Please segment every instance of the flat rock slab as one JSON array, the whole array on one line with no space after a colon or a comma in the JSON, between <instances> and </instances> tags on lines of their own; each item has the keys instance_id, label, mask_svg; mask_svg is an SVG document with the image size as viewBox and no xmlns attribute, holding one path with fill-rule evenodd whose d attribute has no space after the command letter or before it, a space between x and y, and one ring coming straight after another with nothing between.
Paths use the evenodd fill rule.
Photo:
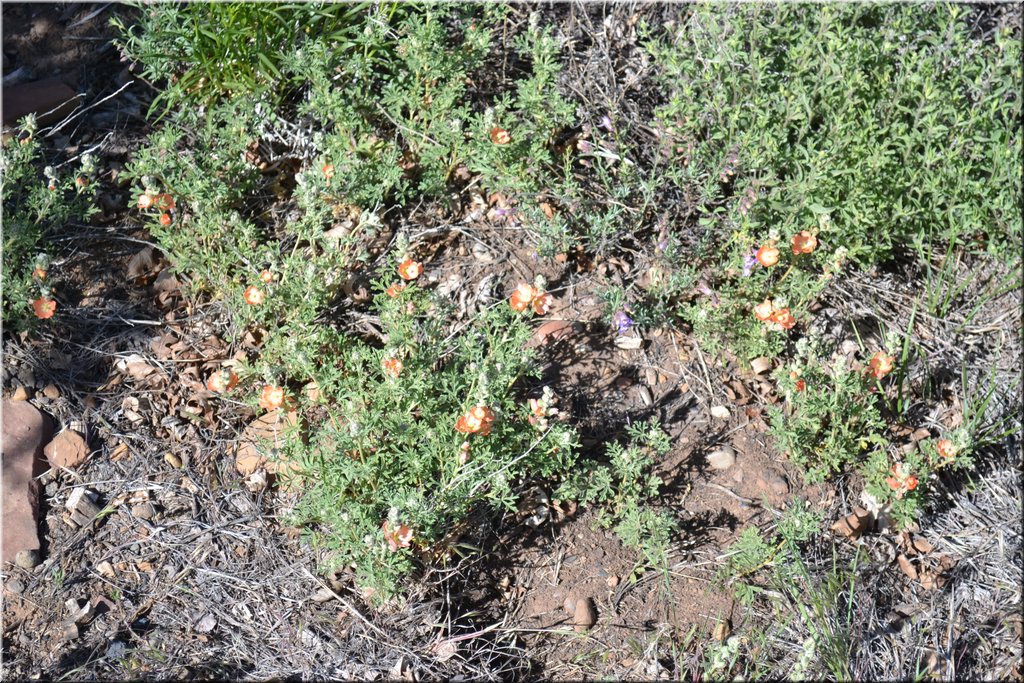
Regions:
<instances>
[{"instance_id":1,"label":"flat rock slab","mask_svg":"<svg viewBox=\"0 0 1024 683\"><path fill-rule=\"evenodd\" d=\"M3 89L3 126L13 125L21 118L31 113L36 114L39 125L49 125L60 121L71 113L80 103L81 99L78 94L59 78L51 78L45 80L22 84Z\"/></svg>"},{"instance_id":2,"label":"flat rock slab","mask_svg":"<svg viewBox=\"0 0 1024 683\"><path fill-rule=\"evenodd\" d=\"M53 420L27 402L4 400L2 404L2 477L3 508L2 515L2 562L12 562L19 551L41 549L37 526L40 496L39 484L35 477L47 470L47 463L43 456L43 446L48 441L53 430Z\"/></svg>"},{"instance_id":3,"label":"flat rock slab","mask_svg":"<svg viewBox=\"0 0 1024 683\"><path fill-rule=\"evenodd\" d=\"M75 467L86 460L90 452L87 444L82 435L72 430L66 429L53 438L44 448L44 453L51 466L58 469Z\"/></svg>"}]
</instances>

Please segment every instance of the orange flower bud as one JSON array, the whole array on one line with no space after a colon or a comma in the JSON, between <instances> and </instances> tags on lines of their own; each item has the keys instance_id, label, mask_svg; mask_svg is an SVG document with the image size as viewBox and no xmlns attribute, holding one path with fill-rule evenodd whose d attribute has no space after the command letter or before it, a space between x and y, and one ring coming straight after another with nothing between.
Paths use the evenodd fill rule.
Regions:
<instances>
[{"instance_id":1,"label":"orange flower bud","mask_svg":"<svg viewBox=\"0 0 1024 683\"><path fill-rule=\"evenodd\" d=\"M395 282L387 288L385 292L387 296L393 298L397 298L400 292L404 290L406 286L405 283L399 282Z\"/></svg>"},{"instance_id":2,"label":"orange flower bud","mask_svg":"<svg viewBox=\"0 0 1024 683\"><path fill-rule=\"evenodd\" d=\"M263 270L260 274L261 281L267 284L271 283L274 280L275 276L270 270Z\"/></svg>"},{"instance_id":3,"label":"orange flower bud","mask_svg":"<svg viewBox=\"0 0 1024 683\"><path fill-rule=\"evenodd\" d=\"M335 171L333 165L328 163L322 167L322 172L326 179L330 179L334 177Z\"/></svg>"},{"instance_id":4,"label":"orange flower bud","mask_svg":"<svg viewBox=\"0 0 1024 683\"><path fill-rule=\"evenodd\" d=\"M803 392L806 388L806 382L802 379L795 382L795 392Z\"/></svg>"},{"instance_id":5,"label":"orange flower bud","mask_svg":"<svg viewBox=\"0 0 1024 683\"><path fill-rule=\"evenodd\" d=\"M160 224L165 227L171 224L172 220L171 216L167 213L162 213L159 219Z\"/></svg>"},{"instance_id":6,"label":"orange flower bud","mask_svg":"<svg viewBox=\"0 0 1024 683\"><path fill-rule=\"evenodd\" d=\"M137 206L140 210L144 210L148 209L152 207L154 202L153 198L149 193L145 193L140 195L137 202Z\"/></svg>"}]
</instances>

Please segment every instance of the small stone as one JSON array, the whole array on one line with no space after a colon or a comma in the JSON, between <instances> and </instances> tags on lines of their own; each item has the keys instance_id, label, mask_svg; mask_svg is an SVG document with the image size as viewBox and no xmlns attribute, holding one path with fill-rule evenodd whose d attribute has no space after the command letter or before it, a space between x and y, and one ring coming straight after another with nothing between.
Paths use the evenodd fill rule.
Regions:
<instances>
[{"instance_id":1,"label":"small stone","mask_svg":"<svg viewBox=\"0 0 1024 683\"><path fill-rule=\"evenodd\" d=\"M788 494L789 488L785 478L778 474L772 472L768 472L758 478L756 485L760 490L768 489L777 496L784 496Z\"/></svg>"},{"instance_id":2,"label":"small stone","mask_svg":"<svg viewBox=\"0 0 1024 683\"><path fill-rule=\"evenodd\" d=\"M16 579L11 579L4 584L4 588L8 591L13 594L21 594L24 590L24 586L22 582Z\"/></svg>"},{"instance_id":3,"label":"small stone","mask_svg":"<svg viewBox=\"0 0 1024 683\"><path fill-rule=\"evenodd\" d=\"M570 615L574 615L576 610L577 598L570 596L564 600L563 605L563 610Z\"/></svg>"},{"instance_id":4,"label":"small stone","mask_svg":"<svg viewBox=\"0 0 1024 683\"><path fill-rule=\"evenodd\" d=\"M61 394L58 388L54 384L50 383L43 389L43 395L50 399L56 399L60 398Z\"/></svg>"},{"instance_id":5,"label":"small stone","mask_svg":"<svg viewBox=\"0 0 1024 683\"><path fill-rule=\"evenodd\" d=\"M751 368L755 374L760 375L770 370L772 366L772 362L770 358L764 357L758 357L750 361Z\"/></svg>"},{"instance_id":6,"label":"small stone","mask_svg":"<svg viewBox=\"0 0 1024 683\"><path fill-rule=\"evenodd\" d=\"M917 442L927 439L931 438L931 432L926 428L921 428L916 430L912 433L910 437L912 441Z\"/></svg>"},{"instance_id":7,"label":"small stone","mask_svg":"<svg viewBox=\"0 0 1024 683\"><path fill-rule=\"evenodd\" d=\"M73 468L84 462L89 454L89 449L82 435L67 428L58 434L44 449L44 453L53 468Z\"/></svg>"},{"instance_id":8,"label":"small stone","mask_svg":"<svg viewBox=\"0 0 1024 683\"><path fill-rule=\"evenodd\" d=\"M14 391L11 397L11 401L26 401L31 398L31 394L29 389L22 385L19 385Z\"/></svg>"},{"instance_id":9,"label":"small stone","mask_svg":"<svg viewBox=\"0 0 1024 683\"><path fill-rule=\"evenodd\" d=\"M719 419L728 419L730 416L730 412L726 407L722 406L713 406L710 411L712 416Z\"/></svg>"},{"instance_id":10,"label":"small stone","mask_svg":"<svg viewBox=\"0 0 1024 683\"><path fill-rule=\"evenodd\" d=\"M707 455L708 462L711 468L717 470L725 470L734 465L736 458L735 450L728 446L724 446Z\"/></svg>"},{"instance_id":11,"label":"small stone","mask_svg":"<svg viewBox=\"0 0 1024 683\"><path fill-rule=\"evenodd\" d=\"M589 598L585 598L577 601L574 614L574 627L577 632L583 632L588 630L597 622L597 612L593 600Z\"/></svg>"},{"instance_id":12,"label":"small stone","mask_svg":"<svg viewBox=\"0 0 1024 683\"><path fill-rule=\"evenodd\" d=\"M150 502L145 502L132 506L131 513L135 516L139 518L148 520L155 516L156 512L155 508Z\"/></svg>"},{"instance_id":13,"label":"small stone","mask_svg":"<svg viewBox=\"0 0 1024 683\"><path fill-rule=\"evenodd\" d=\"M743 482L745 474L742 468L737 468L733 473L731 477L735 483L740 484Z\"/></svg>"},{"instance_id":14,"label":"small stone","mask_svg":"<svg viewBox=\"0 0 1024 683\"><path fill-rule=\"evenodd\" d=\"M606 580L606 584L607 584L609 588L615 588L620 582L620 577L613 575L609 575Z\"/></svg>"},{"instance_id":15,"label":"small stone","mask_svg":"<svg viewBox=\"0 0 1024 683\"><path fill-rule=\"evenodd\" d=\"M123 657L127 651L127 645L121 641L113 641L107 648L105 654L107 659L113 660L117 660Z\"/></svg>"},{"instance_id":16,"label":"small stone","mask_svg":"<svg viewBox=\"0 0 1024 683\"><path fill-rule=\"evenodd\" d=\"M182 463L181 458L173 453L169 452L164 455L165 462L173 468L178 469L182 468Z\"/></svg>"},{"instance_id":17,"label":"small stone","mask_svg":"<svg viewBox=\"0 0 1024 683\"><path fill-rule=\"evenodd\" d=\"M19 567L25 569L32 569L40 564L40 559L38 551L33 549L21 550L15 556L15 564Z\"/></svg>"},{"instance_id":18,"label":"small stone","mask_svg":"<svg viewBox=\"0 0 1024 683\"><path fill-rule=\"evenodd\" d=\"M651 407L653 404L653 398L649 389L645 386L640 385L636 387L636 392L642 404L646 407Z\"/></svg>"},{"instance_id":19,"label":"small stone","mask_svg":"<svg viewBox=\"0 0 1024 683\"><path fill-rule=\"evenodd\" d=\"M109 561L103 561L96 565L96 570L102 575L108 578L112 578L116 575L113 567Z\"/></svg>"}]
</instances>

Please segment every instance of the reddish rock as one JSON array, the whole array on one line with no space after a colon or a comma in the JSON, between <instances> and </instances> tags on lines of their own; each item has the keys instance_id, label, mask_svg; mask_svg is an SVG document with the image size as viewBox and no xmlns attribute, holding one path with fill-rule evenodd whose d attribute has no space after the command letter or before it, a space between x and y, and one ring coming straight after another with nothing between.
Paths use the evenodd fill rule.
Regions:
<instances>
[{"instance_id":1,"label":"reddish rock","mask_svg":"<svg viewBox=\"0 0 1024 683\"><path fill-rule=\"evenodd\" d=\"M89 454L89 449L82 435L67 428L57 435L44 449L44 453L51 466L55 468L72 468L84 462Z\"/></svg>"},{"instance_id":2,"label":"reddish rock","mask_svg":"<svg viewBox=\"0 0 1024 683\"><path fill-rule=\"evenodd\" d=\"M5 400L2 405L2 481L3 501L2 524L2 562L12 562L20 550L38 550L40 546L37 530L40 494L38 481L34 479L46 469L42 445L47 442L53 429L53 424L50 418L28 403Z\"/></svg>"},{"instance_id":3,"label":"reddish rock","mask_svg":"<svg viewBox=\"0 0 1024 683\"><path fill-rule=\"evenodd\" d=\"M3 89L3 113L2 118L4 126L13 125L23 117L31 113L37 114L39 125L48 125L59 122L69 115L81 102L80 96L59 78L50 79L17 85Z\"/></svg>"}]
</instances>

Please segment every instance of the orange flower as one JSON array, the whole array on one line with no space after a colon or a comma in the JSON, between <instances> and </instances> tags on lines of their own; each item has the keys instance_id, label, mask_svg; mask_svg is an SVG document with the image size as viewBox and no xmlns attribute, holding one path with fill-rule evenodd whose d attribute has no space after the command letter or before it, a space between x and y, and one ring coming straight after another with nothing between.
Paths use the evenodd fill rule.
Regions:
<instances>
[{"instance_id":1,"label":"orange flower","mask_svg":"<svg viewBox=\"0 0 1024 683\"><path fill-rule=\"evenodd\" d=\"M887 477L885 481L892 490L897 491L897 498L902 498L904 493L914 490L918 484L918 480L916 476L904 470L903 464L899 463L893 465L891 469L892 477Z\"/></svg>"},{"instance_id":2,"label":"orange flower","mask_svg":"<svg viewBox=\"0 0 1024 683\"><path fill-rule=\"evenodd\" d=\"M270 385L265 385L262 390L258 403L260 407L268 411L281 408L285 401L285 392L283 388Z\"/></svg>"},{"instance_id":3,"label":"orange flower","mask_svg":"<svg viewBox=\"0 0 1024 683\"><path fill-rule=\"evenodd\" d=\"M238 383L238 376L232 371L228 369L223 369L212 374L208 380L206 385L209 390L217 393L221 393L233 389Z\"/></svg>"},{"instance_id":4,"label":"orange flower","mask_svg":"<svg viewBox=\"0 0 1024 683\"><path fill-rule=\"evenodd\" d=\"M409 547L413 536L411 528L405 525L400 525L394 529L390 529L388 520L385 520L382 527L385 538L391 551L394 552L401 548Z\"/></svg>"},{"instance_id":5,"label":"orange flower","mask_svg":"<svg viewBox=\"0 0 1024 683\"><path fill-rule=\"evenodd\" d=\"M145 193L140 195L137 202L137 205L140 210L144 210L148 209L152 207L154 202L153 198L149 193Z\"/></svg>"},{"instance_id":6,"label":"orange flower","mask_svg":"<svg viewBox=\"0 0 1024 683\"><path fill-rule=\"evenodd\" d=\"M260 274L261 281L268 284L274 280L275 276L270 270L263 270Z\"/></svg>"},{"instance_id":7,"label":"orange flower","mask_svg":"<svg viewBox=\"0 0 1024 683\"><path fill-rule=\"evenodd\" d=\"M157 195L154 199L154 205L159 209L163 211L168 211L175 208L176 205L173 196L165 193Z\"/></svg>"},{"instance_id":8,"label":"orange flower","mask_svg":"<svg viewBox=\"0 0 1024 683\"><path fill-rule=\"evenodd\" d=\"M523 283L517 286L510 298L510 305L514 311L519 312L525 311L532 303L534 299L538 296L539 292L536 288L531 285Z\"/></svg>"},{"instance_id":9,"label":"orange flower","mask_svg":"<svg viewBox=\"0 0 1024 683\"><path fill-rule=\"evenodd\" d=\"M779 260L779 250L773 246L767 244L760 247L756 253L756 257L758 261L762 266L769 267L776 265Z\"/></svg>"},{"instance_id":10,"label":"orange flower","mask_svg":"<svg viewBox=\"0 0 1024 683\"><path fill-rule=\"evenodd\" d=\"M83 176L78 176L75 180L75 184L79 189L83 189L89 185L89 179Z\"/></svg>"},{"instance_id":11,"label":"orange flower","mask_svg":"<svg viewBox=\"0 0 1024 683\"><path fill-rule=\"evenodd\" d=\"M549 294L541 292L533 300L532 304L534 311L537 315L545 315L550 309L551 302L552 298Z\"/></svg>"},{"instance_id":12,"label":"orange flower","mask_svg":"<svg viewBox=\"0 0 1024 683\"><path fill-rule=\"evenodd\" d=\"M551 295L529 284L524 283L517 286L510 298L510 305L515 312L523 312L532 306L534 312L538 315L543 315L549 311L552 300Z\"/></svg>"},{"instance_id":13,"label":"orange flower","mask_svg":"<svg viewBox=\"0 0 1024 683\"><path fill-rule=\"evenodd\" d=\"M39 266L36 266L32 273L32 277L39 280L45 280L47 274L46 270Z\"/></svg>"},{"instance_id":14,"label":"orange flower","mask_svg":"<svg viewBox=\"0 0 1024 683\"><path fill-rule=\"evenodd\" d=\"M403 368L403 362L397 358L388 358L382 360L382 367L384 372L391 377L396 378L399 376Z\"/></svg>"},{"instance_id":15,"label":"orange flower","mask_svg":"<svg viewBox=\"0 0 1024 683\"><path fill-rule=\"evenodd\" d=\"M42 319L46 319L50 318L54 315L57 305L55 301L48 298L45 295L31 302L33 306L36 317Z\"/></svg>"},{"instance_id":16,"label":"orange flower","mask_svg":"<svg viewBox=\"0 0 1024 683\"><path fill-rule=\"evenodd\" d=\"M795 392L803 392L806 388L806 382L802 379L795 382Z\"/></svg>"},{"instance_id":17,"label":"orange flower","mask_svg":"<svg viewBox=\"0 0 1024 683\"><path fill-rule=\"evenodd\" d=\"M495 418L493 411L489 407L482 405L476 405L459 418L456 424L455 429L461 433L471 434L472 433L478 433L482 436L488 435L492 424Z\"/></svg>"},{"instance_id":18,"label":"orange flower","mask_svg":"<svg viewBox=\"0 0 1024 683\"><path fill-rule=\"evenodd\" d=\"M869 360L869 373L879 380L883 378L893 370L894 357L886 355L883 351L879 351Z\"/></svg>"},{"instance_id":19,"label":"orange flower","mask_svg":"<svg viewBox=\"0 0 1024 683\"><path fill-rule=\"evenodd\" d=\"M817 240L815 236L808 231L804 230L794 235L792 239L792 251L794 255L807 254L813 252L817 245Z\"/></svg>"},{"instance_id":20,"label":"orange flower","mask_svg":"<svg viewBox=\"0 0 1024 683\"><path fill-rule=\"evenodd\" d=\"M328 163L322 167L322 172L326 179L330 179L334 176L335 172L333 165Z\"/></svg>"},{"instance_id":21,"label":"orange flower","mask_svg":"<svg viewBox=\"0 0 1024 683\"><path fill-rule=\"evenodd\" d=\"M260 305L264 300L264 295L261 290L254 286L250 286L245 291L243 295L245 302L251 305Z\"/></svg>"},{"instance_id":22,"label":"orange flower","mask_svg":"<svg viewBox=\"0 0 1024 683\"><path fill-rule=\"evenodd\" d=\"M413 259L406 257L399 266L398 271L399 275L405 280L413 280L417 278L422 274L423 268L422 263L414 261Z\"/></svg>"},{"instance_id":23,"label":"orange flower","mask_svg":"<svg viewBox=\"0 0 1024 683\"><path fill-rule=\"evenodd\" d=\"M167 213L162 213L159 219L160 224L164 226L169 226L172 221L171 216Z\"/></svg>"},{"instance_id":24,"label":"orange flower","mask_svg":"<svg viewBox=\"0 0 1024 683\"><path fill-rule=\"evenodd\" d=\"M941 439L936 444L936 448L940 456L948 460L952 460L957 454L957 449L951 440L947 439Z\"/></svg>"},{"instance_id":25,"label":"orange flower","mask_svg":"<svg viewBox=\"0 0 1024 683\"><path fill-rule=\"evenodd\" d=\"M531 412L538 418L542 418L546 416L547 412L546 404L540 399L528 398L528 404Z\"/></svg>"},{"instance_id":26,"label":"orange flower","mask_svg":"<svg viewBox=\"0 0 1024 683\"><path fill-rule=\"evenodd\" d=\"M765 322L772 319L774 308L771 300L767 299L761 303L755 306L753 310L756 318L761 321Z\"/></svg>"},{"instance_id":27,"label":"orange flower","mask_svg":"<svg viewBox=\"0 0 1024 683\"><path fill-rule=\"evenodd\" d=\"M397 298L400 292L404 290L406 286L406 284L402 282L395 282L387 288L385 292L387 296L393 298Z\"/></svg>"},{"instance_id":28,"label":"orange flower","mask_svg":"<svg viewBox=\"0 0 1024 683\"><path fill-rule=\"evenodd\" d=\"M785 330L791 329L796 323L795 319L788 308L784 308L774 312L771 317L771 321L777 324Z\"/></svg>"},{"instance_id":29,"label":"orange flower","mask_svg":"<svg viewBox=\"0 0 1024 683\"><path fill-rule=\"evenodd\" d=\"M504 129L500 127L493 127L490 132L490 140L497 145L507 145L511 140L510 134Z\"/></svg>"}]
</instances>

